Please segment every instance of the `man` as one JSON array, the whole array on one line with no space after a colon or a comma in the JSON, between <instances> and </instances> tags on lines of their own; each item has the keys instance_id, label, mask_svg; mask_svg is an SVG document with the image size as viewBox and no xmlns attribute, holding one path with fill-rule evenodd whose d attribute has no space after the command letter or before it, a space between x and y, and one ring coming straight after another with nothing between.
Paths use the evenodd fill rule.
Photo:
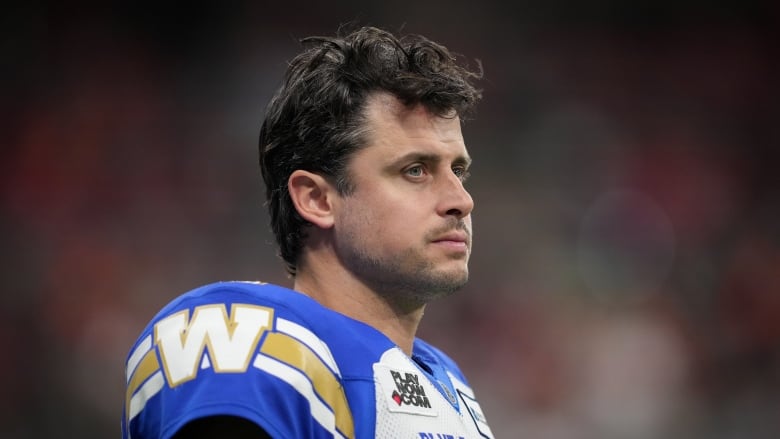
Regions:
<instances>
[{"instance_id":1,"label":"man","mask_svg":"<svg viewBox=\"0 0 780 439\"><path fill-rule=\"evenodd\" d=\"M126 366L127 390L122 432L126 438L371 438L489 438L493 435L465 378L452 359L415 336L427 302L460 289L468 279L473 201L463 185L471 162L461 132L460 121L481 96L470 82L479 75L459 65L447 49L418 35L399 38L370 26L341 37L303 39L308 48L291 62L283 85L269 105L260 135L260 165L266 186L271 222L286 267L294 281L294 290L261 283L224 282L201 287L175 299L152 320L130 352Z\"/></svg>"}]
</instances>

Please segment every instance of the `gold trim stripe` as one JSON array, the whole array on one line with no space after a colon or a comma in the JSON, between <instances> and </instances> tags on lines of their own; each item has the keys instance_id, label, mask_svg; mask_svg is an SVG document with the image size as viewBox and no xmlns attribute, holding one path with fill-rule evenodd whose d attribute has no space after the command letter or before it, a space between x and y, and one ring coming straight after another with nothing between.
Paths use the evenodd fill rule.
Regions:
<instances>
[{"instance_id":1,"label":"gold trim stripe","mask_svg":"<svg viewBox=\"0 0 780 439\"><path fill-rule=\"evenodd\" d=\"M315 391L329 407L333 410L336 421L336 427L347 438L354 439L354 430L353 419L344 390L337 378L315 353L307 346L296 339L283 333L271 332L267 336L261 347L261 352L271 357L281 361L301 371L312 381Z\"/></svg>"},{"instance_id":2,"label":"gold trim stripe","mask_svg":"<svg viewBox=\"0 0 780 439\"><path fill-rule=\"evenodd\" d=\"M129 403L132 396L148 378L160 369L160 366L156 354L155 349L150 349L145 355L139 363L134 372L127 386L125 410L129 410Z\"/></svg>"}]
</instances>

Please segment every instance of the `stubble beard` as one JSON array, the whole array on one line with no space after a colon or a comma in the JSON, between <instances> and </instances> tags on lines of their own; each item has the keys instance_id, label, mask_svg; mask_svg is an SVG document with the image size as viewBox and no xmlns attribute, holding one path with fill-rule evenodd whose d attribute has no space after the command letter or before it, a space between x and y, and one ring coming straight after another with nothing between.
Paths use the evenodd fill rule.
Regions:
<instances>
[{"instance_id":1,"label":"stubble beard","mask_svg":"<svg viewBox=\"0 0 780 439\"><path fill-rule=\"evenodd\" d=\"M375 292L387 300L401 305L418 306L423 305L437 298L448 296L461 289L468 281L467 257L463 264L463 268L456 271L446 271L437 268L437 264L424 256L419 250L412 248L405 250L399 254L382 256L369 253L366 246L352 247L346 254L345 262L350 270Z\"/></svg>"}]
</instances>

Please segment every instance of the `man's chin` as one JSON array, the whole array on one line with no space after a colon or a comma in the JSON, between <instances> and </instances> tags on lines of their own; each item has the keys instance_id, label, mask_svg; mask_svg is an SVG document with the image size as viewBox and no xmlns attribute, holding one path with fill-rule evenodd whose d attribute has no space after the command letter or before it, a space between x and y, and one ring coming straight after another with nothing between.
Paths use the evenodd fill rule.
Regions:
<instances>
[{"instance_id":1,"label":"man's chin","mask_svg":"<svg viewBox=\"0 0 780 439\"><path fill-rule=\"evenodd\" d=\"M468 281L469 275L467 268L460 268L458 269L440 273L431 280L430 289L440 293L436 295L447 296L463 288Z\"/></svg>"}]
</instances>

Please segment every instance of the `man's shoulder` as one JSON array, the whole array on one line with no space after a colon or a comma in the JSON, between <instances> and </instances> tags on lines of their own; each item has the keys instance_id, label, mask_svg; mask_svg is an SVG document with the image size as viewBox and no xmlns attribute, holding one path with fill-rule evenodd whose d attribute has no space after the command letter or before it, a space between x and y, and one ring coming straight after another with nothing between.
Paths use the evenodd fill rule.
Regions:
<instances>
[{"instance_id":1,"label":"man's shoulder","mask_svg":"<svg viewBox=\"0 0 780 439\"><path fill-rule=\"evenodd\" d=\"M297 296L303 295L293 290L278 285L256 281L222 281L199 286L176 297L161 309L158 315L162 315L173 310L205 304L222 303L230 304L239 301L245 301L251 303L276 302L287 300L295 300Z\"/></svg>"},{"instance_id":2,"label":"man's shoulder","mask_svg":"<svg viewBox=\"0 0 780 439\"><path fill-rule=\"evenodd\" d=\"M265 341L283 338L280 334L285 334L325 358L354 359L359 352L368 357L380 354L392 345L383 335L374 329L328 308L300 292L270 283L241 281L229 281L203 285L178 296L166 305L149 321L129 353L129 358L145 340L150 339L155 346L160 345L169 337L175 341L182 337L189 339L202 335L207 337L210 344L207 350L218 346L215 336L225 333L230 341L237 332L251 327L256 329L256 337ZM323 355L323 345L334 352ZM349 361L348 370L357 365Z\"/></svg>"},{"instance_id":3,"label":"man's shoulder","mask_svg":"<svg viewBox=\"0 0 780 439\"><path fill-rule=\"evenodd\" d=\"M223 281L200 286L177 296L158 311L147 323L128 353L128 365L134 365L134 355L147 345L164 346L166 340L203 340L196 343L202 351L207 341L209 346L206 350L220 346L219 338L221 333L227 337L226 343L234 343L235 336L250 328L255 332L247 336L262 338L268 331L278 331L280 327L302 328L300 332L310 333L315 331L309 323L315 315L318 321L326 321L335 315L310 298L293 290L270 283L242 281Z\"/></svg>"},{"instance_id":4,"label":"man's shoulder","mask_svg":"<svg viewBox=\"0 0 780 439\"><path fill-rule=\"evenodd\" d=\"M256 281L222 281L200 286L177 296L158 311L149 322L149 325L144 332L148 330L159 321L173 314L184 312L190 315L206 308L224 308L229 318L236 307L243 307L252 306L272 308L277 311L288 312L295 312L304 315L312 309L321 307L317 302L298 292L278 285Z\"/></svg>"},{"instance_id":5,"label":"man's shoulder","mask_svg":"<svg viewBox=\"0 0 780 439\"><path fill-rule=\"evenodd\" d=\"M344 413L346 398L341 383L344 368L342 346L349 343L349 338L330 329L339 327L344 317L326 308L307 296L279 286L253 282L219 282L194 289L174 299L153 318L130 351L126 365L127 401L124 423L130 431L143 431L155 438L164 430L176 430L189 421L207 416L228 415L251 420L276 436L291 437L296 434L278 419L298 419L294 424L310 425L313 430L331 432L333 427L320 423L322 413ZM335 428L347 428L351 420L338 415Z\"/></svg>"}]
</instances>

